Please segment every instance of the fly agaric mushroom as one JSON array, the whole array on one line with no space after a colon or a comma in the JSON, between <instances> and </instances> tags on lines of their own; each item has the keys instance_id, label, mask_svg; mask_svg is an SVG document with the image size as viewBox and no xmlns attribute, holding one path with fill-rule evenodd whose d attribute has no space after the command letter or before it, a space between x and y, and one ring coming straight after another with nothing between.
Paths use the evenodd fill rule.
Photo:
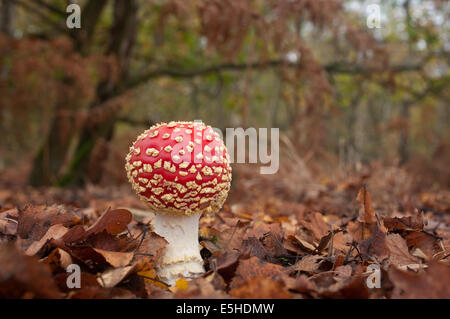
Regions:
<instances>
[{"instance_id":1,"label":"fly agaric mushroom","mask_svg":"<svg viewBox=\"0 0 450 319\"><path fill-rule=\"evenodd\" d=\"M169 242L157 265L157 271L160 278L172 286L178 277L195 277L204 272L198 239L198 231L199 219L202 213L213 214L221 208L226 199L230 188L231 172L227 150L221 138L211 127L199 122L172 122L156 124L140 135L130 148L130 152L126 156L126 167L127 176L133 188L139 196L156 215L152 222L153 230Z\"/></svg>"}]
</instances>

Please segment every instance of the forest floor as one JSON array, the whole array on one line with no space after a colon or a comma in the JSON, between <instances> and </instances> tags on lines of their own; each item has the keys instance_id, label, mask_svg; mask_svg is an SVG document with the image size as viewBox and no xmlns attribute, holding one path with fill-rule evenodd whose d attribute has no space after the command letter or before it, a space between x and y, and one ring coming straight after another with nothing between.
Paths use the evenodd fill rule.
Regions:
<instances>
[{"instance_id":1,"label":"forest floor","mask_svg":"<svg viewBox=\"0 0 450 319\"><path fill-rule=\"evenodd\" d=\"M261 176L256 168L244 167L234 169L232 190L224 207L217 215L201 217L199 237L206 270L204 276L189 281L178 280L174 287L169 287L158 278L154 267L166 244L164 239L151 231L149 226L153 216L138 199L129 186L88 186L84 189L30 188L3 174L0 185L0 298L243 298L450 298L450 193L448 189L423 185L420 177L400 168L375 164L357 171L336 173L331 176L314 176L299 167L283 168L278 175ZM67 266L75 263L81 267L81 289L68 289L66 282L68 277Z\"/></svg>"}]
</instances>

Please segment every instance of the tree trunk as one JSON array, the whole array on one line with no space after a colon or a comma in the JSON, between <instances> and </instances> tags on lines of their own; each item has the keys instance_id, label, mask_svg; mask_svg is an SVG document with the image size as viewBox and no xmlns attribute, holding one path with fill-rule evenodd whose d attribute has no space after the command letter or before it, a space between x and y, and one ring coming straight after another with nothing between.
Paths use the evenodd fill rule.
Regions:
<instances>
[{"instance_id":1,"label":"tree trunk","mask_svg":"<svg viewBox=\"0 0 450 319\"><path fill-rule=\"evenodd\" d=\"M1 5L0 12L0 32L8 36L12 37L14 34L14 6L14 0L3 0Z\"/></svg>"},{"instance_id":2,"label":"tree trunk","mask_svg":"<svg viewBox=\"0 0 450 319\"><path fill-rule=\"evenodd\" d=\"M83 24L81 29L74 29L75 47L77 51L84 54L88 54L90 47L91 42L96 26L108 0L90 0L83 9L82 14Z\"/></svg>"},{"instance_id":3,"label":"tree trunk","mask_svg":"<svg viewBox=\"0 0 450 319\"><path fill-rule=\"evenodd\" d=\"M408 143L409 143L408 138L409 111L410 102L404 101L400 107L400 114L404 122L400 130L399 136L398 153L400 164L404 164L409 160ZM407 27L408 45L408 51L410 55L412 51L412 36L413 28L410 9L410 0L406 0L403 5L405 13L405 22Z\"/></svg>"},{"instance_id":4,"label":"tree trunk","mask_svg":"<svg viewBox=\"0 0 450 319\"><path fill-rule=\"evenodd\" d=\"M409 157L408 142L408 137L409 129L408 131L409 113L409 103L405 102L403 103L402 103L400 111L403 122L402 126L400 129L398 147L398 153L400 164L404 164L408 161Z\"/></svg>"},{"instance_id":5,"label":"tree trunk","mask_svg":"<svg viewBox=\"0 0 450 319\"><path fill-rule=\"evenodd\" d=\"M107 156L107 148L104 148L104 143L101 144L97 153L104 153L95 160L91 160L91 155L98 141L106 142L112 139L116 116L113 114L93 125L87 122L81 132L79 142L67 172L61 177L60 170L66 159L70 142L77 133L73 131L66 141L61 141L59 137L65 128L60 122L60 118L55 115L47 140L35 158L30 180L34 186L55 184L62 185L74 184L79 186L85 182L85 176L87 172L92 182L98 182L101 177L101 167L89 167L90 163L99 164L93 166L101 166L102 162ZM97 86L97 96L91 106L90 111L98 110L104 102L110 99L128 76L129 63L136 36L137 24L137 0L125 1L116 0L114 4L114 22L110 31L110 42L105 54L115 56L118 64L120 73L118 82L114 82L112 76L108 76ZM83 35L76 38L76 47L78 51L86 54L89 50L91 38L98 20L108 0L90 0L85 7L82 14L92 17L85 26Z\"/></svg>"},{"instance_id":6,"label":"tree trunk","mask_svg":"<svg viewBox=\"0 0 450 319\"><path fill-rule=\"evenodd\" d=\"M46 186L59 184L62 174L61 170L64 163L66 162L70 143L78 133L78 131L68 129L65 123L61 123L62 119L59 115L62 108L69 108L66 101L57 105L55 115L51 124L49 133L44 143L35 157L33 161L33 165L29 179L30 184L34 186ZM82 25L83 35L74 38L76 42L75 46L78 52L88 53L91 37L94 31L98 21L108 0L90 0L83 9L83 19L86 19L86 23Z\"/></svg>"},{"instance_id":7,"label":"tree trunk","mask_svg":"<svg viewBox=\"0 0 450 319\"><path fill-rule=\"evenodd\" d=\"M71 128L67 127L67 123L62 122L60 117L56 114L52 122L52 125L50 129L50 133L46 141L34 159L33 166L29 177L29 181L32 186L48 186L57 184L61 174L61 170L66 160L66 155L69 149L72 138Z\"/></svg>"},{"instance_id":8,"label":"tree trunk","mask_svg":"<svg viewBox=\"0 0 450 319\"><path fill-rule=\"evenodd\" d=\"M125 82L128 76L129 65L136 39L137 23L138 25L137 15L138 7L137 0L124 1L120 0L116 0L114 4L114 22L110 32L111 40L106 55L115 55L119 69L119 79L117 83L110 77L106 77L104 81L100 82L97 88L97 102L90 107L91 111L96 109L113 96L115 91ZM108 156L108 148L104 145L111 140L113 136L115 123L117 119L117 110L111 112L107 118L98 123L93 126L87 126L83 129L79 143L73 160L70 166L68 174L62 180L60 185L83 185L88 177L90 182L97 183L100 181L102 174L102 167L104 162ZM96 147L101 156L92 157L93 152ZM97 145L100 141L101 145Z\"/></svg>"}]
</instances>

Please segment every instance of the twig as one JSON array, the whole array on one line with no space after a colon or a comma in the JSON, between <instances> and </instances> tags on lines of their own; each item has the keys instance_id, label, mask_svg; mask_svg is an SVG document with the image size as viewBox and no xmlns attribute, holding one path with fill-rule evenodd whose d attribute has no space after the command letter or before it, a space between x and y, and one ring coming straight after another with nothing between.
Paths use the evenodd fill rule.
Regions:
<instances>
[{"instance_id":1,"label":"twig","mask_svg":"<svg viewBox=\"0 0 450 319\"><path fill-rule=\"evenodd\" d=\"M17 224L18 224L18 221L15 220L10 218L4 217L0 217L0 219L2 219L8 221L13 222Z\"/></svg>"},{"instance_id":2,"label":"twig","mask_svg":"<svg viewBox=\"0 0 450 319\"><path fill-rule=\"evenodd\" d=\"M363 261L363 259L359 250L357 246L357 244L354 240L352 243L352 244L354 248L355 248L358 253L358 255L361 261Z\"/></svg>"},{"instance_id":3,"label":"twig","mask_svg":"<svg viewBox=\"0 0 450 319\"><path fill-rule=\"evenodd\" d=\"M352 253L354 248L353 244L352 244L348 251L344 260L344 264L347 264L349 258L351 253Z\"/></svg>"},{"instance_id":4,"label":"twig","mask_svg":"<svg viewBox=\"0 0 450 319\"><path fill-rule=\"evenodd\" d=\"M171 286L166 283L158 279L146 276L141 275L137 275L140 277L151 280L155 281L166 286L166 288L170 287Z\"/></svg>"},{"instance_id":5,"label":"twig","mask_svg":"<svg viewBox=\"0 0 450 319\"><path fill-rule=\"evenodd\" d=\"M137 247L136 246L135 252L140 248L142 244L146 234L148 230L148 226L145 226L143 230L139 236L137 237L136 238L136 239L140 237L141 235L142 237Z\"/></svg>"},{"instance_id":6,"label":"twig","mask_svg":"<svg viewBox=\"0 0 450 319\"><path fill-rule=\"evenodd\" d=\"M153 254L145 253L136 253L138 252L134 253L134 255L140 255L150 257L154 257L154 255Z\"/></svg>"}]
</instances>

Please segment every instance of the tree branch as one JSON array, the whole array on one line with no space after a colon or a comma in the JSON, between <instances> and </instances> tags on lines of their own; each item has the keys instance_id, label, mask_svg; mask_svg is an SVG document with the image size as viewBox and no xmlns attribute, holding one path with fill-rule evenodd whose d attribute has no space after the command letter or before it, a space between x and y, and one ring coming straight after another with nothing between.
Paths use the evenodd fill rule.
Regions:
<instances>
[{"instance_id":1,"label":"tree branch","mask_svg":"<svg viewBox=\"0 0 450 319\"><path fill-rule=\"evenodd\" d=\"M34 2L27 2L20 0L15 0L16 4L21 6L24 9L37 16L45 22L60 32L66 34L66 35L70 35L71 34L67 31L69 30L64 24L60 24L54 21L46 14L42 12L36 7L34 5L38 4ZM31 3L35 3L32 6Z\"/></svg>"},{"instance_id":2,"label":"tree branch","mask_svg":"<svg viewBox=\"0 0 450 319\"><path fill-rule=\"evenodd\" d=\"M133 88L151 79L166 76L176 78L189 78L197 76L203 76L224 71L240 71L248 68L253 69L263 69L282 66L296 67L300 65L283 60L271 60L264 62L244 63L240 64L232 63L227 63L189 70L182 70L166 68L147 72L129 80L126 84L124 88L129 89ZM332 63L324 66L325 71L329 73L354 74L369 74L380 71L377 69L370 69L363 66L351 65L344 63ZM408 65L409 64L392 66L386 71L402 72L417 71L422 69L423 63Z\"/></svg>"},{"instance_id":3,"label":"tree branch","mask_svg":"<svg viewBox=\"0 0 450 319\"><path fill-rule=\"evenodd\" d=\"M14 19L14 7L15 5L13 0L3 0L3 1L0 5L0 33L3 33L9 36L13 36L14 28L13 29Z\"/></svg>"},{"instance_id":4,"label":"tree branch","mask_svg":"<svg viewBox=\"0 0 450 319\"><path fill-rule=\"evenodd\" d=\"M52 5L42 0L34 0L34 3L46 9L51 12L56 14L62 17L66 17L66 13L55 6Z\"/></svg>"},{"instance_id":5,"label":"tree branch","mask_svg":"<svg viewBox=\"0 0 450 319\"><path fill-rule=\"evenodd\" d=\"M75 31L71 31L75 34L77 50L86 53L89 51L91 44L92 38L95 32L96 27L103 12L108 0L89 0L85 5L82 10L83 14L83 26L81 30Z\"/></svg>"}]
</instances>

